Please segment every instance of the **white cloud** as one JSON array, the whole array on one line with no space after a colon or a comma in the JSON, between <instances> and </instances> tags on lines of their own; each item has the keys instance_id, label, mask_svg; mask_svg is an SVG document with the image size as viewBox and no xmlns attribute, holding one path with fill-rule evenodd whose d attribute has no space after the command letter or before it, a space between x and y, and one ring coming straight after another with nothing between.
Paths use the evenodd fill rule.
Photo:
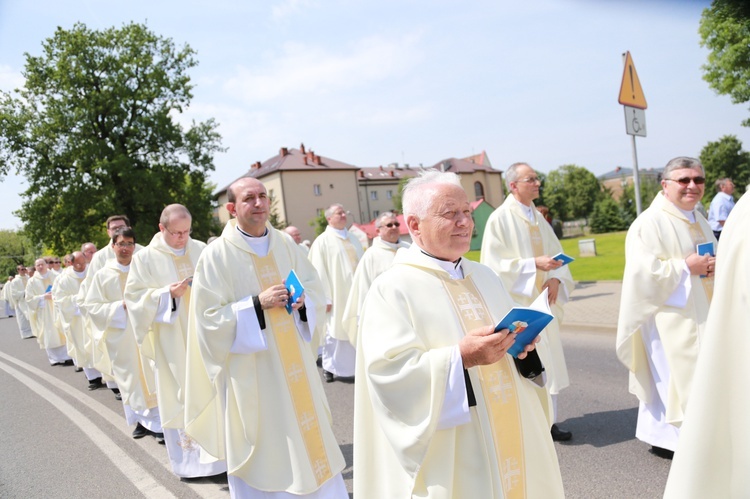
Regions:
<instances>
[{"instance_id":1,"label":"white cloud","mask_svg":"<svg viewBox=\"0 0 750 499\"><path fill-rule=\"evenodd\" d=\"M25 81L20 72L14 70L9 65L0 65L0 90L9 91L22 87Z\"/></svg>"},{"instance_id":2,"label":"white cloud","mask_svg":"<svg viewBox=\"0 0 750 499\"><path fill-rule=\"evenodd\" d=\"M278 20L301 13L304 10L313 7L317 7L317 2L310 0L284 0L272 7L271 13L274 20Z\"/></svg>"},{"instance_id":3,"label":"white cloud","mask_svg":"<svg viewBox=\"0 0 750 499\"><path fill-rule=\"evenodd\" d=\"M357 41L341 50L333 51L321 46L311 46L295 42L284 43L280 54L274 55L265 67L239 67L235 76L230 78L225 85L225 91L246 103L267 102L273 100L306 98L312 95L331 94L350 89L363 87L369 84L391 78L413 65L421 57L417 45L420 37L417 33L394 37L372 36Z\"/></svg>"}]
</instances>

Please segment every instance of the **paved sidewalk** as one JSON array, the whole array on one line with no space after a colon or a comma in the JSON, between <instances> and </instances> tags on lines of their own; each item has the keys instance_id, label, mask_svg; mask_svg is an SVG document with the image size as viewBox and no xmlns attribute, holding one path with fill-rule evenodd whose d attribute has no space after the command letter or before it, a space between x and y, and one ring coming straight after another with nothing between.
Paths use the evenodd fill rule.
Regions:
<instances>
[{"instance_id":1,"label":"paved sidewalk","mask_svg":"<svg viewBox=\"0 0 750 499\"><path fill-rule=\"evenodd\" d=\"M570 301L564 306L565 315L561 326L567 330L584 329L601 329L614 332L616 331L622 285L622 281L578 281L571 295Z\"/></svg>"}]
</instances>

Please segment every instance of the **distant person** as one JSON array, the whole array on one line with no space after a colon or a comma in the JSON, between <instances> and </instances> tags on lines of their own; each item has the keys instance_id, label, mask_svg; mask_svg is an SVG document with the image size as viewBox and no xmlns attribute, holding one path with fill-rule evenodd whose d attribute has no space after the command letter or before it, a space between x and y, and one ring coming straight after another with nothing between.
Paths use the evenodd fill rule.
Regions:
<instances>
[{"instance_id":1,"label":"distant person","mask_svg":"<svg viewBox=\"0 0 750 499\"><path fill-rule=\"evenodd\" d=\"M40 258L35 261L36 273L29 280L26 287L25 296L30 315L30 322L41 348L46 350L49 362L52 366L63 365L73 365L73 359L68 355L65 336L55 323L55 307L51 292L56 275L48 266L44 258Z\"/></svg>"},{"instance_id":2,"label":"distant person","mask_svg":"<svg viewBox=\"0 0 750 499\"><path fill-rule=\"evenodd\" d=\"M335 376L348 378L354 376L356 352L354 348L349 342L350 335L343 321L346 304L351 290L353 277L359 261L364 253L362 247L356 236L346 228L347 214L342 205L334 204L324 211L328 225L323 233L315 239L309 252L308 257L317 271L323 284L327 302L327 321L324 329L325 337L322 352L322 365L326 382L332 382Z\"/></svg>"},{"instance_id":3,"label":"distant person","mask_svg":"<svg viewBox=\"0 0 750 499\"><path fill-rule=\"evenodd\" d=\"M693 383L695 369L713 291L715 257L696 253L697 244L716 241L708 222L694 209L704 194L705 172L699 160L687 157L678 157L669 161L664 169L661 182L662 191L657 194L649 207L632 224L627 233L625 245L626 262L624 272L616 345L617 358L630 370L630 390L640 401L636 432L636 437L652 446L651 453L670 459L679 439L679 427L683 419Z\"/></svg>"},{"instance_id":4,"label":"distant person","mask_svg":"<svg viewBox=\"0 0 750 499\"><path fill-rule=\"evenodd\" d=\"M750 350L750 338L747 325L747 312L750 307L748 288L750 281L750 264L747 257L750 253L750 194L746 193L737 203L722 229L722 242L718 249L716 261L716 288L705 326L705 333L695 372L693 386L673 463L671 467L664 497L668 499L701 499L709 497L735 498L747 496L750 489L750 426L747 421L750 408L747 378L739 374Z\"/></svg>"},{"instance_id":5,"label":"distant person","mask_svg":"<svg viewBox=\"0 0 750 499\"><path fill-rule=\"evenodd\" d=\"M358 319L360 311L366 295L375 279L381 274L390 268L398 250L402 248L408 248L409 244L399 239L401 225L396 216L393 212L384 212L376 218L375 224L378 234L373 241L372 246L367 250L357 266L352 283L352 289L347 302L344 314L344 323L350 338L350 343L356 347L356 339Z\"/></svg>"},{"instance_id":6,"label":"distant person","mask_svg":"<svg viewBox=\"0 0 750 499\"><path fill-rule=\"evenodd\" d=\"M302 242L301 234L298 228L294 226L288 226L283 231L289 234L297 245L302 248L306 255L309 251L309 245L305 246Z\"/></svg>"},{"instance_id":7,"label":"distant person","mask_svg":"<svg viewBox=\"0 0 750 499\"><path fill-rule=\"evenodd\" d=\"M561 498L564 494L558 462L547 419L532 381L522 377L514 360L507 352L516 337L506 329L494 332L494 327L515 304L492 269L462 257L469 248L474 225L467 196L456 173L431 171L409 180L403 192L403 212L413 242L410 248L397 251L392 267L376 279L367 295L360 315L354 406L354 496L358 499L411 498ZM519 356L526 357L533 348L531 344Z\"/></svg>"},{"instance_id":8,"label":"distant person","mask_svg":"<svg viewBox=\"0 0 750 499\"><path fill-rule=\"evenodd\" d=\"M10 294L11 302L16 313L16 318L20 334L22 339L34 338L34 334L31 328L29 316L28 306L25 300L25 291L28 280L28 275L27 268L22 264L16 267L17 274L14 279L8 286L10 286Z\"/></svg>"},{"instance_id":9,"label":"distant person","mask_svg":"<svg viewBox=\"0 0 750 499\"><path fill-rule=\"evenodd\" d=\"M12 303L11 292L10 294L13 276L8 276L7 280L2 289L2 300L4 304L4 309L5 317L14 317L15 313Z\"/></svg>"},{"instance_id":10,"label":"distant person","mask_svg":"<svg viewBox=\"0 0 750 499\"><path fill-rule=\"evenodd\" d=\"M708 221L718 242L721 235L724 224L735 205L733 194L735 186L730 178L722 178L717 180L715 184L717 193L711 201L708 213Z\"/></svg>"},{"instance_id":11,"label":"distant person","mask_svg":"<svg viewBox=\"0 0 750 499\"><path fill-rule=\"evenodd\" d=\"M71 256L73 264L65 268L57 278L52 289L52 297L59 315L62 329L66 337L67 354L73 359L75 366L82 368L86 366L85 335L83 317L76 302L76 298L86 274L86 260L82 252L76 251Z\"/></svg>"},{"instance_id":12,"label":"distant person","mask_svg":"<svg viewBox=\"0 0 750 499\"><path fill-rule=\"evenodd\" d=\"M534 200L538 198L541 182L533 168L525 163L515 163L508 168L505 175L507 187L511 194L490 216L486 223L481 252L481 262L491 268L499 275L514 301L528 307L546 288L548 292L548 302L555 319L543 330L537 350L547 373L547 389L551 397L551 434L554 441L566 441L572 439L572 433L557 426L557 398L560 392L570 384L560 333L560 324L563 318L563 307L575 286L569 268L551 257L562 252L562 247L551 226L534 206ZM541 403L546 404L546 393L540 389Z\"/></svg>"}]
</instances>

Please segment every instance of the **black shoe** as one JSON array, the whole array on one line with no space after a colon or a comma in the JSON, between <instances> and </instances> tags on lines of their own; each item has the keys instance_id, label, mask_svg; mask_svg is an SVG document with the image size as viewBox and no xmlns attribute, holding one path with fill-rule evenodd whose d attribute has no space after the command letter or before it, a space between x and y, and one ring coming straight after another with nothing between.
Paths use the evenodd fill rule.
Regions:
<instances>
[{"instance_id":1,"label":"black shoe","mask_svg":"<svg viewBox=\"0 0 750 499\"><path fill-rule=\"evenodd\" d=\"M157 438L157 443L161 445L165 445L165 441L163 437L161 438Z\"/></svg>"},{"instance_id":2,"label":"black shoe","mask_svg":"<svg viewBox=\"0 0 750 499\"><path fill-rule=\"evenodd\" d=\"M132 435L134 439L139 439L144 437L150 433L151 432L139 423L137 423Z\"/></svg>"},{"instance_id":3,"label":"black shoe","mask_svg":"<svg viewBox=\"0 0 750 499\"><path fill-rule=\"evenodd\" d=\"M91 391L101 388L105 386L103 382L101 377L100 377L90 380L89 381L88 390Z\"/></svg>"},{"instance_id":4,"label":"black shoe","mask_svg":"<svg viewBox=\"0 0 750 499\"><path fill-rule=\"evenodd\" d=\"M75 367L74 372L82 372L83 370L83 368L81 367Z\"/></svg>"},{"instance_id":5,"label":"black shoe","mask_svg":"<svg viewBox=\"0 0 750 499\"><path fill-rule=\"evenodd\" d=\"M553 424L551 428L551 434L553 441L561 442L562 441L569 441L572 437L572 433L568 431L561 430L556 424Z\"/></svg>"},{"instance_id":6,"label":"black shoe","mask_svg":"<svg viewBox=\"0 0 750 499\"><path fill-rule=\"evenodd\" d=\"M74 361L71 359L66 359L62 364L62 365L67 366L72 366L74 365Z\"/></svg>"},{"instance_id":7,"label":"black shoe","mask_svg":"<svg viewBox=\"0 0 750 499\"><path fill-rule=\"evenodd\" d=\"M120 388L112 388L111 390L115 395L115 399L119 401L123 400L122 399L121 393L119 389Z\"/></svg>"},{"instance_id":8,"label":"black shoe","mask_svg":"<svg viewBox=\"0 0 750 499\"><path fill-rule=\"evenodd\" d=\"M674 451L659 447L655 446L652 446L649 452L661 458L665 459L672 460L674 455Z\"/></svg>"},{"instance_id":9,"label":"black shoe","mask_svg":"<svg viewBox=\"0 0 750 499\"><path fill-rule=\"evenodd\" d=\"M316 360L316 363L317 367L322 368L322 356L320 355L319 354Z\"/></svg>"},{"instance_id":10,"label":"black shoe","mask_svg":"<svg viewBox=\"0 0 750 499\"><path fill-rule=\"evenodd\" d=\"M323 374L324 376L325 381L328 383L330 383L334 381L334 376L331 372L324 370Z\"/></svg>"}]
</instances>

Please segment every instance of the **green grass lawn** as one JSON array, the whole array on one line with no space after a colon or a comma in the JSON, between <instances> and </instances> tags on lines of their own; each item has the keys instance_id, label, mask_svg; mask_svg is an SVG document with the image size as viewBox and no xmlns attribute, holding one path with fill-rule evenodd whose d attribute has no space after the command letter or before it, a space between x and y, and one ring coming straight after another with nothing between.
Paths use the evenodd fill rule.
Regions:
<instances>
[{"instance_id":1,"label":"green grass lawn","mask_svg":"<svg viewBox=\"0 0 750 499\"><path fill-rule=\"evenodd\" d=\"M626 232L612 232L614 233L598 234L571 239L565 239L561 241L565 253L577 259L570 264L570 269L575 281L621 280L625 262L625 238ZM595 239L597 257L579 257L578 241L581 239ZM470 251L465 257L475 261L480 261L480 251Z\"/></svg>"}]
</instances>

